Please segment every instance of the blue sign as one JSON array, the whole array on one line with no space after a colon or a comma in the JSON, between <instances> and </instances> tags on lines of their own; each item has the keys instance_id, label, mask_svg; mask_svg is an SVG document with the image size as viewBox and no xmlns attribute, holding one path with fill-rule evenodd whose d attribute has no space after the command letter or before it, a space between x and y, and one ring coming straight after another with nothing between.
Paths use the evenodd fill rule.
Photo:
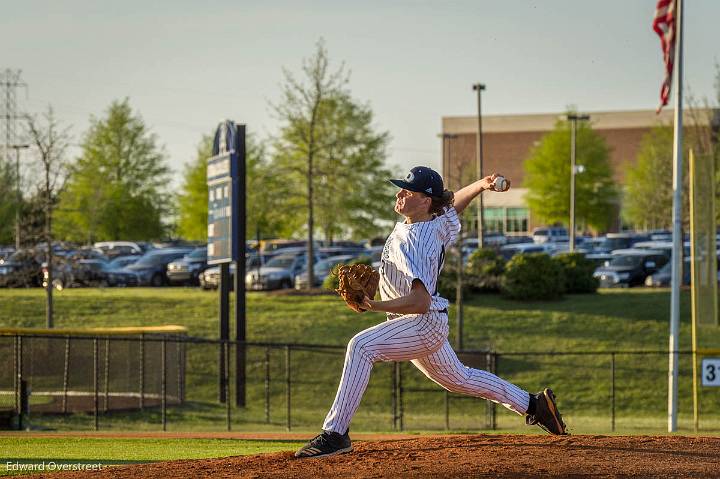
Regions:
<instances>
[{"instance_id":1,"label":"blue sign","mask_svg":"<svg viewBox=\"0 0 720 479\"><path fill-rule=\"evenodd\" d=\"M227 120L219 124L215 134L213 145L213 156L208 159L207 170L208 198L208 264L218 264L232 262L244 257L244 238L238 238L240 231L240 222L245 219L240 217L244 212L239 211L240 195L245 195L240 186L240 161L244 162L245 145L244 128L238 129L234 122Z\"/></svg>"}]
</instances>

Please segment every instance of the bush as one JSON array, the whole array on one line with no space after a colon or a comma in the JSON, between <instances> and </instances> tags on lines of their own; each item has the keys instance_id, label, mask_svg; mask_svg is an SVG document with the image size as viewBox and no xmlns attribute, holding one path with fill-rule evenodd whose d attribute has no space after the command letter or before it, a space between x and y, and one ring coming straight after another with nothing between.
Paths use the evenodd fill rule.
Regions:
<instances>
[{"instance_id":1,"label":"bush","mask_svg":"<svg viewBox=\"0 0 720 479\"><path fill-rule=\"evenodd\" d=\"M563 268L559 262L554 260L544 253L533 253L529 254L517 254L507 263L505 273L501 285L501 290L504 294L513 299L529 300L542 299L556 299L561 297L564 291L565 281Z\"/></svg>"},{"instance_id":2,"label":"bush","mask_svg":"<svg viewBox=\"0 0 720 479\"><path fill-rule=\"evenodd\" d=\"M322 288L329 290L334 291L339 287L339 281L337 276L333 274L331 269L331 273L324 279L322 284ZM372 265L372 258L369 256L361 256L347 263L348 265L359 264L363 264Z\"/></svg>"},{"instance_id":3,"label":"bush","mask_svg":"<svg viewBox=\"0 0 720 479\"><path fill-rule=\"evenodd\" d=\"M331 273L327 275L323 281L322 286L322 288L327 290L334 291L338 288L339 284L338 278L331 271Z\"/></svg>"},{"instance_id":4,"label":"bush","mask_svg":"<svg viewBox=\"0 0 720 479\"><path fill-rule=\"evenodd\" d=\"M569 293L592 293L596 292L599 285L599 279L592 276L595 270L595 264L580 253L563 253L556 256L554 260L561 264L564 270L565 278L565 291Z\"/></svg>"},{"instance_id":5,"label":"bush","mask_svg":"<svg viewBox=\"0 0 720 479\"><path fill-rule=\"evenodd\" d=\"M486 248L475 250L470 256L465 270L467 274L467 281L471 290L479 292L496 292L500 290L500 286L503 274L505 270L505 260L494 249Z\"/></svg>"},{"instance_id":6,"label":"bush","mask_svg":"<svg viewBox=\"0 0 720 479\"><path fill-rule=\"evenodd\" d=\"M457 253L455 249L446 250L446 255L444 261L444 265L438 280L438 294L442 297L448 299L451 303L455 300L457 291ZM466 295L470 293L470 283L469 285L467 274L463 274L463 295Z\"/></svg>"}]
</instances>

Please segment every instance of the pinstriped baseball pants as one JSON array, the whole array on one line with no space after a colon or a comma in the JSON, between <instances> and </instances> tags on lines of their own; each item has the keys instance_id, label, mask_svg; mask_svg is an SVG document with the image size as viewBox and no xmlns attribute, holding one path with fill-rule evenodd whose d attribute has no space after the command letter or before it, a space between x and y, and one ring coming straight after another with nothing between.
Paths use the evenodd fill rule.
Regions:
<instances>
[{"instance_id":1,"label":"pinstriped baseball pants","mask_svg":"<svg viewBox=\"0 0 720 479\"><path fill-rule=\"evenodd\" d=\"M373 364L379 361L410 361L429 378L447 390L482 398L498 403L519 414L524 415L529 405L529 393L487 371L466 367L460 362L448 341L448 318L445 312L432 311L423 315L407 315L384 322L357 334L348 343L342 375L335 399L323 425L323 430L345 433L360 403L368 383Z\"/></svg>"}]
</instances>

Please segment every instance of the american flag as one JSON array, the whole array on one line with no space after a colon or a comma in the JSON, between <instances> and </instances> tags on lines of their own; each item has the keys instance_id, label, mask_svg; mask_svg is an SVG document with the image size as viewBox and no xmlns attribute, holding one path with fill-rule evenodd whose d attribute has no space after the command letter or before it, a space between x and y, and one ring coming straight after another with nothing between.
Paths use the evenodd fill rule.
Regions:
<instances>
[{"instance_id":1,"label":"american flag","mask_svg":"<svg viewBox=\"0 0 720 479\"><path fill-rule=\"evenodd\" d=\"M671 89L673 67L674 63L675 45L676 21L675 15L676 9L676 0L659 0L656 7L655 15L653 21L653 28L660 38L665 66L665 77L661 88L660 97L661 102L657 110L658 114L662 108L667 105Z\"/></svg>"}]
</instances>

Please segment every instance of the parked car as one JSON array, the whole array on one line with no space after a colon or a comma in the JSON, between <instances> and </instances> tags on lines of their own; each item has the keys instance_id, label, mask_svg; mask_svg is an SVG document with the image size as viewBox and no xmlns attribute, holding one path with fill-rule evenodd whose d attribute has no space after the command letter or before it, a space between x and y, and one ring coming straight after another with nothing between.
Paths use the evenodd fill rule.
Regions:
<instances>
[{"instance_id":1,"label":"parked car","mask_svg":"<svg viewBox=\"0 0 720 479\"><path fill-rule=\"evenodd\" d=\"M93 259L105 261L108 261L108 258L101 250L89 247L83 247L69 252L64 256L70 261L76 261L82 259Z\"/></svg>"},{"instance_id":2,"label":"parked car","mask_svg":"<svg viewBox=\"0 0 720 479\"><path fill-rule=\"evenodd\" d=\"M483 241L486 247L499 247L507 244L507 238L500 233L496 232L491 232L483 234ZM463 250L469 250L473 251L478 249L478 239L475 235L475 237L467 238L463 240Z\"/></svg>"},{"instance_id":3,"label":"parked car","mask_svg":"<svg viewBox=\"0 0 720 479\"><path fill-rule=\"evenodd\" d=\"M112 262L102 264L103 271L107 274L107 282L108 286L119 286L123 287L134 286L138 286L140 282L138 274L126 268L118 267L113 266Z\"/></svg>"},{"instance_id":4,"label":"parked car","mask_svg":"<svg viewBox=\"0 0 720 479\"><path fill-rule=\"evenodd\" d=\"M269 254L265 255L257 253L251 253L246 255L246 261L245 265L246 269L246 272L252 269L256 269L262 266L270 260L274 255Z\"/></svg>"},{"instance_id":5,"label":"parked car","mask_svg":"<svg viewBox=\"0 0 720 479\"><path fill-rule=\"evenodd\" d=\"M7 258L13 253L14 253L15 249L11 247L7 247L7 248L0 247L0 260L3 260Z\"/></svg>"},{"instance_id":6,"label":"parked car","mask_svg":"<svg viewBox=\"0 0 720 479\"><path fill-rule=\"evenodd\" d=\"M507 245L500 248L500 255L506 260L510 260L515 255L521 253L548 253L552 250L546 244L528 243L520 243Z\"/></svg>"},{"instance_id":7,"label":"parked car","mask_svg":"<svg viewBox=\"0 0 720 479\"><path fill-rule=\"evenodd\" d=\"M605 245L608 251L612 251L620 249L625 249L632 248L636 243L649 240L649 235L632 232L620 232L618 233L608 233L605 237Z\"/></svg>"},{"instance_id":8,"label":"parked car","mask_svg":"<svg viewBox=\"0 0 720 479\"><path fill-rule=\"evenodd\" d=\"M671 285L672 273L672 262L670 261L652 275L646 276L645 285L651 287L668 287ZM690 285L691 281L691 278L690 257L683 259L682 284L686 286Z\"/></svg>"},{"instance_id":9,"label":"parked car","mask_svg":"<svg viewBox=\"0 0 720 479\"><path fill-rule=\"evenodd\" d=\"M27 287L40 285L41 281L41 274L40 263L36 257L36 251L28 249L22 249L16 251L5 259L0 259L0 287Z\"/></svg>"},{"instance_id":10,"label":"parked car","mask_svg":"<svg viewBox=\"0 0 720 479\"><path fill-rule=\"evenodd\" d=\"M199 276L199 283L202 289L217 289L219 285L220 269L218 266L213 266L204 270ZM265 265L274 255L262 255L254 253L246 255L246 274L250 271ZM229 268L231 284L231 290L234 289L234 277L236 268L234 263L231 263Z\"/></svg>"},{"instance_id":11,"label":"parked car","mask_svg":"<svg viewBox=\"0 0 720 479\"><path fill-rule=\"evenodd\" d=\"M614 250L612 260L606 261L605 265L598 267L593 275L600 280L600 287L630 287L644 284L647 277L656 272L670 260L661 250L637 249Z\"/></svg>"},{"instance_id":12,"label":"parked car","mask_svg":"<svg viewBox=\"0 0 720 479\"><path fill-rule=\"evenodd\" d=\"M220 266L213 266L204 270L199 277L199 283L202 289L210 290L211 289L216 289L219 287L220 279ZM230 291L234 290L234 279L236 267L234 263L231 263L229 267L230 285Z\"/></svg>"},{"instance_id":13,"label":"parked car","mask_svg":"<svg viewBox=\"0 0 720 479\"><path fill-rule=\"evenodd\" d=\"M333 257L331 256L350 255L359 256L367 252L367 249L361 246L334 246L328 247L319 248L316 253L326 258Z\"/></svg>"},{"instance_id":14,"label":"parked car","mask_svg":"<svg viewBox=\"0 0 720 479\"><path fill-rule=\"evenodd\" d=\"M139 282L137 274L127 269L111 267L109 262L101 260L90 259L88 260L79 260L73 269L73 284L84 286L98 286L102 287L115 286L137 286Z\"/></svg>"},{"instance_id":15,"label":"parked car","mask_svg":"<svg viewBox=\"0 0 720 479\"><path fill-rule=\"evenodd\" d=\"M543 227L541 228L535 228L532 233L533 241L536 243L561 242L565 242L569 241L568 231L563 227Z\"/></svg>"},{"instance_id":16,"label":"parked car","mask_svg":"<svg viewBox=\"0 0 720 479\"><path fill-rule=\"evenodd\" d=\"M669 258L672 256L673 245L673 241L642 241L634 244L632 248L645 249L650 249L663 251ZM689 257L690 253L690 241L685 241L683 245L683 257Z\"/></svg>"},{"instance_id":17,"label":"parked car","mask_svg":"<svg viewBox=\"0 0 720 479\"><path fill-rule=\"evenodd\" d=\"M192 251L192 248L169 248L152 250L144 255L136 262L125 268L127 270L137 274L139 285L144 286L148 285L155 286L162 286L168 284L167 271L167 265L171 262L184 256Z\"/></svg>"},{"instance_id":18,"label":"parked car","mask_svg":"<svg viewBox=\"0 0 720 479\"><path fill-rule=\"evenodd\" d=\"M591 238L585 241L584 247L588 250L589 254L608 254L612 251L611 244L606 237L602 236L602 237Z\"/></svg>"},{"instance_id":19,"label":"parked car","mask_svg":"<svg viewBox=\"0 0 720 479\"><path fill-rule=\"evenodd\" d=\"M302 254L298 255L288 255L283 254L275 256L271 259L263 266L255 270L248 271L245 278L246 289L251 290L264 290L284 288L291 288L294 283L295 276L299 274L305 266L306 260L306 255ZM322 259L318 254L312 264Z\"/></svg>"},{"instance_id":20,"label":"parked car","mask_svg":"<svg viewBox=\"0 0 720 479\"><path fill-rule=\"evenodd\" d=\"M195 285L199 284L199 275L208 267L207 260L207 247L199 247L187 255L180 259L169 263L167 269L167 276L169 284L186 284Z\"/></svg>"},{"instance_id":21,"label":"parked car","mask_svg":"<svg viewBox=\"0 0 720 479\"><path fill-rule=\"evenodd\" d=\"M143 249L138 243L127 241L107 241L103 242L98 242L94 243L93 247L101 251L109 258L113 258L121 256L134 255L143 255L145 251Z\"/></svg>"},{"instance_id":22,"label":"parked car","mask_svg":"<svg viewBox=\"0 0 720 479\"><path fill-rule=\"evenodd\" d=\"M128 256L119 256L114 258L109 262L109 266L113 269L121 269L133 264L139 260L142 256L133 255Z\"/></svg>"},{"instance_id":23,"label":"parked car","mask_svg":"<svg viewBox=\"0 0 720 479\"><path fill-rule=\"evenodd\" d=\"M357 257L353 255L340 255L338 256L334 256L318 261L313 268L314 276L314 283L313 287L320 287L325 279L330 273L334 265L347 263ZM296 276L294 280L294 287L297 289L303 289L307 288L308 282L308 272L306 268L304 271Z\"/></svg>"},{"instance_id":24,"label":"parked car","mask_svg":"<svg viewBox=\"0 0 720 479\"><path fill-rule=\"evenodd\" d=\"M608 262L613 259L613 255L609 253L585 253L585 258L593 262L596 267L604 266L606 262Z\"/></svg>"},{"instance_id":25,"label":"parked car","mask_svg":"<svg viewBox=\"0 0 720 479\"><path fill-rule=\"evenodd\" d=\"M282 250L285 250L289 248L306 249L307 247L307 240L295 240L275 239L273 240L267 240L261 241L261 253L268 254L278 253ZM315 241L313 243L317 251L321 246L319 242Z\"/></svg>"}]
</instances>

